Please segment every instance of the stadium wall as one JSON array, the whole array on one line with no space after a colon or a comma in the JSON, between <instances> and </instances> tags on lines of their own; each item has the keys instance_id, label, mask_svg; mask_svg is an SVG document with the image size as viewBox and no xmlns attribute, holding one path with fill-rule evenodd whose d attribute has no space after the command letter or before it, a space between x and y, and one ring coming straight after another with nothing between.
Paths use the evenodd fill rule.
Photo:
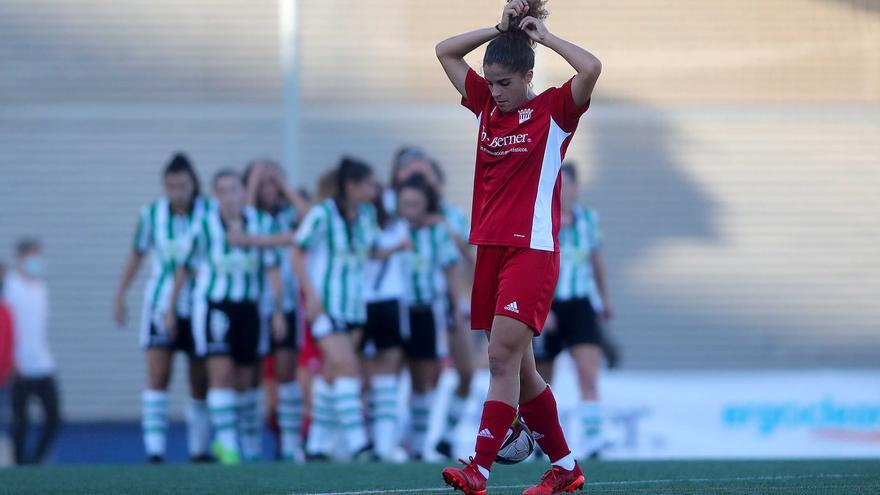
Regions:
<instances>
[{"instance_id":1,"label":"stadium wall","mask_svg":"<svg viewBox=\"0 0 880 495\"><path fill-rule=\"evenodd\" d=\"M875 367L880 273L878 214L880 206L880 14L854 1L817 0L721 2L686 1L660 7L649 1L607 3L552 0L551 28L597 52L605 65L594 103L569 151L587 181L582 198L602 214L617 318L610 329L623 348L625 366L635 369ZM280 156L283 147L278 29L278 3L223 0L80 2L7 0L0 4L0 259L11 261L11 246L20 234L40 234L48 246L52 299L51 342L58 359L68 419L135 418L139 413L138 393L145 376L136 334L143 276L130 293L130 327L118 332L110 320L112 294L131 241L137 209L160 192L158 169L174 150L188 150L199 168L205 188L213 171L259 156ZM301 0L301 162L294 165L301 183L309 185L345 152L368 158L385 178L393 150L402 143L423 145L449 168L449 195L457 205L470 206L474 119L460 107L433 56L433 44L444 36L490 22L497 14L498 2L458 1L424 5L403 0L366 2ZM571 72L551 54L539 53L538 88L563 82ZM181 395L183 381L176 377L174 394Z\"/></svg>"}]
</instances>

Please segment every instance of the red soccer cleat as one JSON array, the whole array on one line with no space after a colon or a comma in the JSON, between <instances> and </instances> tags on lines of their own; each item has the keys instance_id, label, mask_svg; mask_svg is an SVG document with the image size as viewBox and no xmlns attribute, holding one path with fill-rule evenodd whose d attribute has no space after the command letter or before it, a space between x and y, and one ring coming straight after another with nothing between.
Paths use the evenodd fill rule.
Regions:
<instances>
[{"instance_id":1,"label":"red soccer cleat","mask_svg":"<svg viewBox=\"0 0 880 495\"><path fill-rule=\"evenodd\" d=\"M583 489L585 479L580 466L576 464L574 470L568 471L558 466L554 466L549 470L544 473L539 484L523 491L523 495L550 495L562 493L569 493Z\"/></svg>"},{"instance_id":2,"label":"red soccer cleat","mask_svg":"<svg viewBox=\"0 0 880 495\"><path fill-rule=\"evenodd\" d=\"M469 463L459 459L459 461L466 466L464 468L448 467L442 471L442 476L446 484L462 492L466 495L486 495L487 480L480 472L475 462L471 457Z\"/></svg>"}]
</instances>

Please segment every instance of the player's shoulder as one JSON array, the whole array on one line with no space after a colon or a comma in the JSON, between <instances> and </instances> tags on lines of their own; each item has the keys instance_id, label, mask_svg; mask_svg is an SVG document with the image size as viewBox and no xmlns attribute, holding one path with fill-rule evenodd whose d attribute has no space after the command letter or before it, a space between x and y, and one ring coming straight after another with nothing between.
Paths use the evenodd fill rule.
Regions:
<instances>
[{"instance_id":1,"label":"player's shoulder","mask_svg":"<svg viewBox=\"0 0 880 495\"><path fill-rule=\"evenodd\" d=\"M163 208L167 208L169 203L167 197L163 195L153 200L148 202L141 207L141 214L149 216L154 215Z\"/></svg>"}]
</instances>

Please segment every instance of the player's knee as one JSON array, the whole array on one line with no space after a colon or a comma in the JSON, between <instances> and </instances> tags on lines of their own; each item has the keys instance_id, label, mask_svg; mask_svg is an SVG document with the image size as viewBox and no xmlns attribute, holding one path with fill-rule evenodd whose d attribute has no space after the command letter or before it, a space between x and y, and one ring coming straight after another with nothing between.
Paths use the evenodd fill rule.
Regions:
<instances>
[{"instance_id":1,"label":"player's knee","mask_svg":"<svg viewBox=\"0 0 880 495\"><path fill-rule=\"evenodd\" d=\"M493 377L510 375L515 374L521 358L516 351L515 347L503 345L490 345L489 352L489 365L490 373Z\"/></svg>"}]
</instances>

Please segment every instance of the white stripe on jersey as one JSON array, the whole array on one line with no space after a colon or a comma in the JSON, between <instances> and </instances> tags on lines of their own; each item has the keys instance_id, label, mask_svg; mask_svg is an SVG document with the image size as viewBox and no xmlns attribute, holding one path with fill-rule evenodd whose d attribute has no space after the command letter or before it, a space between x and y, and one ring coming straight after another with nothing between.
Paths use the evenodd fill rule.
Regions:
<instances>
[{"instance_id":1,"label":"white stripe on jersey","mask_svg":"<svg viewBox=\"0 0 880 495\"><path fill-rule=\"evenodd\" d=\"M364 205L359 208L357 218L349 226L341 215L333 199L327 199L309 211L296 233L295 242L307 252L307 274L323 303L325 312L332 318L352 324L362 324L366 319L366 303L364 297L364 268L371 250L375 244L378 229L375 212L371 206Z\"/></svg>"},{"instance_id":2,"label":"white stripe on jersey","mask_svg":"<svg viewBox=\"0 0 880 495\"><path fill-rule=\"evenodd\" d=\"M598 288L592 268L591 254L601 247L601 235L598 223L598 215L592 210L575 205L572 212L573 216L573 223L561 228L559 237L560 249L560 273L555 298L557 300L569 300L577 298L590 298L593 303L599 303Z\"/></svg>"},{"instance_id":3,"label":"white stripe on jersey","mask_svg":"<svg viewBox=\"0 0 880 495\"><path fill-rule=\"evenodd\" d=\"M201 228L197 233L190 266L197 267L195 297L216 302L241 302L246 301L257 302L263 290L263 272L265 268L277 266L277 252L273 249L262 249L254 247L243 248L230 246L226 241L226 229L220 215L219 207L214 207L203 219ZM262 236L272 234L272 216L247 206L242 211L245 233L251 236Z\"/></svg>"},{"instance_id":4,"label":"white stripe on jersey","mask_svg":"<svg viewBox=\"0 0 880 495\"><path fill-rule=\"evenodd\" d=\"M546 145L543 156L542 166L534 208L530 247L538 250L553 251L555 247L553 236L552 214L553 194L558 178L561 167L561 151L564 141L572 134L562 130L551 116Z\"/></svg>"}]
</instances>

